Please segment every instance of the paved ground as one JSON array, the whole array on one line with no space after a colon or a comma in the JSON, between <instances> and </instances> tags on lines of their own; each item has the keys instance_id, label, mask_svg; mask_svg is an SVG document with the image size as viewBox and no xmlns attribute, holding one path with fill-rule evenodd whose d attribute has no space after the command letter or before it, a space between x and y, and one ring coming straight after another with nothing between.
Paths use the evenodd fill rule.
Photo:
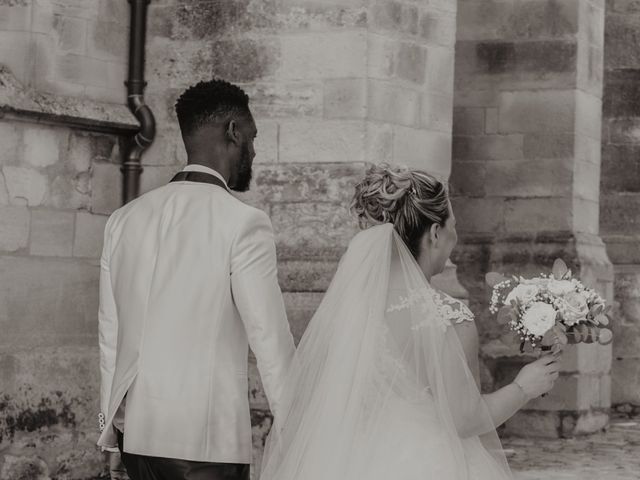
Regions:
<instances>
[{"instance_id":1,"label":"paved ground","mask_svg":"<svg viewBox=\"0 0 640 480\"><path fill-rule=\"evenodd\" d=\"M507 439L502 442L507 451L510 464L517 480L640 480L640 416L632 418L617 417L612 419L610 428L605 432L583 438L556 440Z\"/></svg>"}]
</instances>

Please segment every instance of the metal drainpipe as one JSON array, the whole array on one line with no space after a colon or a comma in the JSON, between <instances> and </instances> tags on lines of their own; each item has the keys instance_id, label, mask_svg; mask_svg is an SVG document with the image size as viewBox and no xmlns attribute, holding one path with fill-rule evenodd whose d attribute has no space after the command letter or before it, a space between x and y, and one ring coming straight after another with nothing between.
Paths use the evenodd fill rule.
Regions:
<instances>
[{"instance_id":1,"label":"metal drainpipe","mask_svg":"<svg viewBox=\"0 0 640 480\"><path fill-rule=\"evenodd\" d=\"M150 109L144 102L143 92L146 85L144 78L145 48L147 9L150 0L128 0L131 6L128 78L126 82L128 97L128 107L140 123L140 128L128 146L128 150L121 169L123 176L123 203L127 203L137 197L139 193L140 175L142 171L141 162L142 153L152 144L155 134L155 119Z\"/></svg>"}]
</instances>

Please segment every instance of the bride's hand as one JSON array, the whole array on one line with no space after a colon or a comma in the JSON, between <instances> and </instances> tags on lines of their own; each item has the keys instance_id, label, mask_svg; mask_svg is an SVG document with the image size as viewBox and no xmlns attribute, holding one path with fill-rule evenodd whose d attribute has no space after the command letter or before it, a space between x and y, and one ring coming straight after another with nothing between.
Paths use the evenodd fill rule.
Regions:
<instances>
[{"instance_id":1,"label":"bride's hand","mask_svg":"<svg viewBox=\"0 0 640 480\"><path fill-rule=\"evenodd\" d=\"M523 367L515 378L514 383L522 389L526 397L527 401L540 396L551 390L559 374L561 353L557 354L548 354L541 357L535 361Z\"/></svg>"}]
</instances>

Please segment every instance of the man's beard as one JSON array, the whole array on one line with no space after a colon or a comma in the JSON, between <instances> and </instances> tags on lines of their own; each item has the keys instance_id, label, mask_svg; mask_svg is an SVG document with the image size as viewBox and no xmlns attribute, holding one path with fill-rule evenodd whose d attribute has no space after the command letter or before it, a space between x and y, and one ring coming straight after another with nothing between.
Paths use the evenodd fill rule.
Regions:
<instances>
[{"instance_id":1,"label":"man's beard","mask_svg":"<svg viewBox=\"0 0 640 480\"><path fill-rule=\"evenodd\" d=\"M252 177L252 160L250 156L248 144L247 143L243 143L241 148L240 157L237 167L236 178L233 186L229 187L233 190L239 192L245 192L249 190Z\"/></svg>"}]
</instances>

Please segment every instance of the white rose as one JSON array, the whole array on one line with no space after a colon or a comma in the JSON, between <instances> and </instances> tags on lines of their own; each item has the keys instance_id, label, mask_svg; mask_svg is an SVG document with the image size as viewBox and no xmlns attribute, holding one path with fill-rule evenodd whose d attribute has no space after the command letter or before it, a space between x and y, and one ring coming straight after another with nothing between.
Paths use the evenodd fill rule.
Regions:
<instances>
[{"instance_id":1,"label":"white rose","mask_svg":"<svg viewBox=\"0 0 640 480\"><path fill-rule=\"evenodd\" d=\"M535 302L527 309L522 318L522 323L528 332L536 336L542 336L555 325L555 321L557 313L555 309L552 305L542 302Z\"/></svg>"},{"instance_id":2,"label":"white rose","mask_svg":"<svg viewBox=\"0 0 640 480\"><path fill-rule=\"evenodd\" d=\"M535 299L536 296L539 292L539 288L537 285L527 284L520 284L515 287L507 296L505 300L505 305L511 305L511 300L517 300L520 304L524 305Z\"/></svg>"},{"instance_id":3,"label":"white rose","mask_svg":"<svg viewBox=\"0 0 640 480\"><path fill-rule=\"evenodd\" d=\"M562 296L570 292L575 291L575 286L571 281L565 280L551 280L547 286L548 291L552 294L558 296Z\"/></svg>"},{"instance_id":4,"label":"white rose","mask_svg":"<svg viewBox=\"0 0 640 480\"><path fill-rule=\"evenodd\" d=\"M577 292L569 292L563 297L561 306L560 308L564 322L569 326L573 325L586 318L586 316L589 312L589 308L584 294Z\"/></svg>"}]
</instances>

